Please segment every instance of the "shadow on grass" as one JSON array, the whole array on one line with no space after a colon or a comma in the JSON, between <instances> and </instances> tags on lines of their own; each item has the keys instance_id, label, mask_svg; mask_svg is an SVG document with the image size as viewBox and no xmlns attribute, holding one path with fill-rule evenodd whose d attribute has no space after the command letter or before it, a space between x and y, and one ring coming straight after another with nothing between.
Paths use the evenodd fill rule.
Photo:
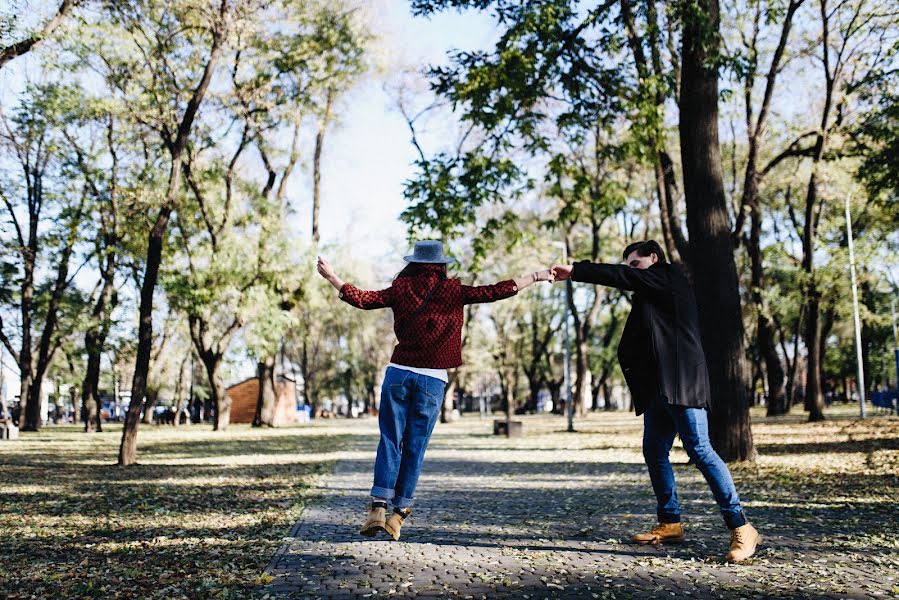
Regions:
<instances>
[{"instance_id":1,"label":"shadow on grass","mask_svg":"<svg viewBox=\"0 0 899 600\"><path fill-rule=\"evenodd\" d=\"M761 455L825 454L834 453L865 453L880 450L899 450L899 438L877 438L873 439L837 441L827 442L777 443L762 443L755 446Z\"/></svg>"},{"instance_id":2,"label":"shadow on grass","mask_svg":"<svg viewBox=\"0 0 899 600\"><path fill-rule=\"evenodd\" d=\"M114 433L69 438L64 431L61 439L37 447L24 443L14 452L5 447L0 466L0 525L0 586L4 598L61 597L175 597L206 598L230 594L242 597L252 592L257 577L313 493L312 478L331 468L330 462L314 460L314 455L334 452L347 443L346 436L321 434L291 437L273 433L256 439L241 439L245 431L219 440L147 440L140 448L146 463L127 468L86 463L113 454L119 437ZM149 462L162 456L188 455L212 464L176 465ZM247 453L251 447L263 453L257 464L228 464L231 457ZM290 452L314 454L301 462L267 462L263 454L275 455L277 461ZM294 448L295 440L302 440L303 451Z\"/></svg>"}]
</instances>

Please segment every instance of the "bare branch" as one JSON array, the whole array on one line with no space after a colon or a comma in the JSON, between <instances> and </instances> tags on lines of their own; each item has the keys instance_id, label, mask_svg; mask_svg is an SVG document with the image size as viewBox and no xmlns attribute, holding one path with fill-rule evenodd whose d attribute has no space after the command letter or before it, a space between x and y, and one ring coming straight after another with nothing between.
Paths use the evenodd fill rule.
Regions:
<instances>
[{"instance_id":1,"label":"bare branch","mask_svg":"<svg viewBox=\"0 0 899 600\"><path fill-rule=\"evenodd\" d=\"M33 49L51 35L62 22L65 16L68 12L79 4L81 0L63 0L56 13L44 26L40 31L35 33L27 38L13 44L0 49L0 70L7 63L15 58L25 54Z\"/></svg>"},{"instance_id":2,"label":"bare branch","mask_svg":"<svg viewBox=\"0 0 899 600\"><path fill-rule=\"evenodd\" d=\"M14 349L10 341L7 337L3 331L2 315L0 315L0 340L14 359L18 365L20 361L20 356L18 352Z\"/></svg>"}]
</instances>

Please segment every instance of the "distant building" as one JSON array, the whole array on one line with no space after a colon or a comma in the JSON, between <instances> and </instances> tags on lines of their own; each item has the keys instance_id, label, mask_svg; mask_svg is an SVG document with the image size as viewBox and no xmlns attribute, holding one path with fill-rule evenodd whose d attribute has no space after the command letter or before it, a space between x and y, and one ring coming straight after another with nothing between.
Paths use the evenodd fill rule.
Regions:
<instances>
[{"instance_id":1,"label":"distant building","mask_svg":"<svg viewBox=\"0 0 899 600\"><path fill-rule=\"evenodd\" d=\"M226 392L232 401L230 423L252 423L255 415L259 391L259 377L252 377L226 388ZM278 426L297 422L297 406L295 388L295 382L290 378L280 375L276 380L275 389L276 393L274 425Z\"/></svg>"}]
</instances>

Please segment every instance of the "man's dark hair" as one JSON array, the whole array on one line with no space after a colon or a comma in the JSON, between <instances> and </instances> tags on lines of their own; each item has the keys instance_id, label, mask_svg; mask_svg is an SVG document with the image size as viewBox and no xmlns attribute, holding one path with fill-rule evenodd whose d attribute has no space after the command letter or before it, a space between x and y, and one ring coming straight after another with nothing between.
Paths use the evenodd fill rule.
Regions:
<instances>
[{"instance_id":1,"label":"man's dark hair","mask_svg":"<svg viewBox=\"0 0 899 600\"><path fill-rule=\"evenodd\" d=\"M647 257L653 253L657 254L660 263L666 263L666 256L660 245L654 240L648 240L646 241L635 242L628 245L623 252L623 258L626 259L632 252L636 251L639 257Z\"/></svg>"}]
</instances>

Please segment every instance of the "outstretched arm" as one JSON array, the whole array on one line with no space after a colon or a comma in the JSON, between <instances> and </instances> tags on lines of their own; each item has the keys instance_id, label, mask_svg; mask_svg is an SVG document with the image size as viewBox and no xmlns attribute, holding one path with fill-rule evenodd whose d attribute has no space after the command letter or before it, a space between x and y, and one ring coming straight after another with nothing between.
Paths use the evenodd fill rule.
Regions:
<instances>
[{"instance_id":1,"label":"outstretched arm","mask_svg":"<svg viewBox=\"0 0 899 600\"><path fill-rule=\"evenodd\" d=\"M317 270L338 292L339 297L345 302L355 307L367 310L387 307L392 305L393 299L393 292L392 288L376 291L369 291L361 290L352 285L345 282L337 276L330 264L323 257L318 257Z\"/></svg>"},{"instance_id":2,"label":"outstretched arm","mask_svg":"<svg viewBox=\"0 0 899 600\"><path fill-rule=\"evenodd\" d=\"M493 285L475 286L461 286L462 300L464 304L486 303L501 300L512 296L521 290L538 281L552 281L552 272L548 269L539 271L513 279L502 281Z\"/></svg>"},{"instance_id":3,"label":"outstretched arm","mask_svg":"<svg viewBox=\"0 0 899 600\"><path fill-rule=\"evenodd\" d=\"M530 274L519 277L513 280L519 291L539 281L547 281L552 282L553 278L552 269L544 269L546 270L536 271Z\"/></svg>"},{"instance_id":4,"label":"outstretched arm","mask_svg":"<svg viewBox=\"0 0 899 600\"><path fill-rule=\"evenodd\" d=\"M555 265L552 270L556 281L562 281L568 279L626 290L647 293L663 291L670 289L671 281L669 270L662 268L639 269L623 265L592 263L588 261L582 261L571 265Z\"/></svg>"}]
</instances>

